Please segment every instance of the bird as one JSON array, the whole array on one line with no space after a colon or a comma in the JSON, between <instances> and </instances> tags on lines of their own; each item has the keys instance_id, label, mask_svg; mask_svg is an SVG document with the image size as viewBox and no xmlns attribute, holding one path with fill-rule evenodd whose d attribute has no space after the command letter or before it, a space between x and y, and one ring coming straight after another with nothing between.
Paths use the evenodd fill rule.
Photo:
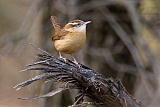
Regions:
<instances>
[{"instance_id":1,"label":"bird","mask_svg":"<svg viewBox=\"0 0 160 107\"><path fill-rule=\"evenodd\" d=\"M72 58L73 58L73 62L80 67L81 66L75 58L74 59L73 53L75 53L79 51L84 47L86 40L86 25L90 23L91 23L91 21L87 21L85 22L81 20L75 19L77 20L73 20L69 22L62 28L61 27L59 22L56 16L51 16L50 20L51 20L52 23L55 30L55 32L53 36L52 37L52 41L54 41L54 45L57 51L58 49L59 53L59 58L63 59L66 63L66 58L62 57L61 53L67 54L71 54Z\"/></svg>"}]
</instances>

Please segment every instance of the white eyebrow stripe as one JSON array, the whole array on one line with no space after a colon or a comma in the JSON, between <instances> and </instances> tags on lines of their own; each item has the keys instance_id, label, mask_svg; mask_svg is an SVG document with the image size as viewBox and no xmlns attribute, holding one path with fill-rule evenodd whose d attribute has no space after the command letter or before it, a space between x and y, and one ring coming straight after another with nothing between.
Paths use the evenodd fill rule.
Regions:
<instances>
[{"instance_id":1,"label":"white eyebrow stripe","mask_svg":"<svg viewBox=\"0 0 160 107\"><path fill-rule=\"evenodd\" d=\"M70 24L76 25L79 24L75 22L73 23L69 22L71 23L67 23Z\"/></svg>"}]
</instances>

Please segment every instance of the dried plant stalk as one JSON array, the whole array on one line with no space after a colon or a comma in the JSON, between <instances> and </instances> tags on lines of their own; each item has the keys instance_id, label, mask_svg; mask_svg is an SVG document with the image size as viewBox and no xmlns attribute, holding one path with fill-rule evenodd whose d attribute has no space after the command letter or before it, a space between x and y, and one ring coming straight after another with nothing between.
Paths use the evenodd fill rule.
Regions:
<instances>
[{"instance_id":1,"label":"dried plant stalk","mask_svg":"<svg viewBox=\"0 0 160 107\"><path fill-rule=\"evenodd\" d=\"M107 78L102 75L95 72L91 69L83 65L81 65L81 69L71 61L69 60L66 62L56 57L51 55L45 51L44 51L39 48L38 48L41 52L36 55L37 61L27 65L28 69L22 70L22 72L26 71L35 70L42 70L44 73L34 77L15 86L15 88L20 89L23 87L27 86L35 81L41 80L42 79L46 79L46 81L60 82L65 83L65 85L44 95L40 96L36 96L28 98L19 98L25 100L30 100L40 98L50 97L62 91L70 89L76 89L78 90L78 94L75 98L75 103L71 106L74 107L82 107L86 106L90 104L100 104L105 107L145 107L140 103L139 103L130 95L127 92L121 83L119 79ZM89 103L83 102L85 96L90 97L93 101L95 103ZM33 46L37 48L37 47L33 45Z\"/></svg>"}]
</instances>

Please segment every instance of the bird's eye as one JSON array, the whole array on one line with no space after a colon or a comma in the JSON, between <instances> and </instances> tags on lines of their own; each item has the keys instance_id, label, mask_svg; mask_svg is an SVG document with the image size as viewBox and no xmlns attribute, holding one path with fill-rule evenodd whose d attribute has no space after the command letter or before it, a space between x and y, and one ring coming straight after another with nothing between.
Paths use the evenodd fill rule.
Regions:
<instances>
[{"instance_id":1,"label":"bird's eye","mask_svg":"<svg viewBox=\"0 0 160 107\"><path fill-rule=\"evenodd\" d=\"M80 26L80 23L76 24L79 26Z\"/></svg>"}]
</instances>

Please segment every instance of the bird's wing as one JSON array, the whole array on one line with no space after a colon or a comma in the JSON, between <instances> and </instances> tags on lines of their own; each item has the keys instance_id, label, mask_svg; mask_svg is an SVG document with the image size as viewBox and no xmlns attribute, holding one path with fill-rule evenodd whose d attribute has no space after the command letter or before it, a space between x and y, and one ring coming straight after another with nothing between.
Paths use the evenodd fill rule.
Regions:
<instances>
[{"instance_id":1,"label":"bird's wing","mask_svg":"<svg viewBox=\"0 0 160 107\"><path fill-rule=\"evenodd\" d=\"M68 33L69 32L63 29L61 29L60 24L56 16L51 16L51 18L50 19L54 27L55 31L55 33L52 37L52 41L55 40L59 40L60 39Z\"/></svg>"},{"instance_id":2,"label":"bird's wing","mask_svg":"<svg viewBox=\"0 0 160 107\"><path fill-rule=\"evenodd\" d=\"M55 34L59 32L61 29L60 24L56 16L51 16L51 18L50 19L53 25L55 30Z\"/></svg>"},{"instance_id":3,"label":"bird's wing","mask_svg":"<svg viewBox=\"0 0 160 107\"><path fill-rule=\"evenodd\" d=\"M69 32L63 29L62 28L59 32L55 33L52 37L52 42L54 40L58 40L63 39L63 35L64 36Z\"/></svg>"}]
</instances>

